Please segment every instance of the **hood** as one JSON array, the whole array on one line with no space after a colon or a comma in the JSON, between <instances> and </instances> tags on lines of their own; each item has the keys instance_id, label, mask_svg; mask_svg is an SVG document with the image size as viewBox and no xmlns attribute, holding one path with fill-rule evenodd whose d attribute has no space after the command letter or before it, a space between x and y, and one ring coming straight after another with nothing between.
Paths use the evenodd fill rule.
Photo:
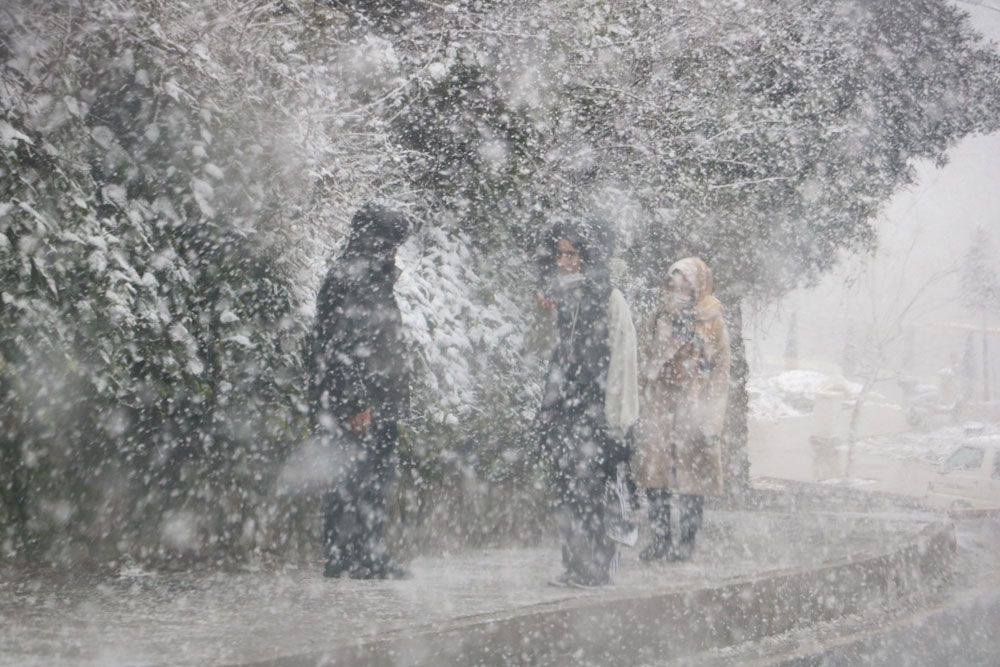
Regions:
<instances>
[{"instance_id":1,"label":"hood","mask_svg":"<svg viewBox=\"0 0 1000 667\"><path fill-rule=\"evenodd\" d=\"M711 271L704 261L696 257L689 257L677 261L668 268L668 276L676 271L684 276L694 288L695 296L694 314L698 320L706 321L722 315L722 305L714 295L714 283Z\"/></svg>"},{"instance_id":2,"label":"hood","mask_svg":"<svg viewBox=\"0 0 1000 667\"><path fill-rule=\"evenodd\" d=\"M399 274L395 264L396 251L413 230L414 225L410 218L404 214L374 203L366 203L353 216L347 244L328 273L327 281L339 285L341 290L366 288L373 292L390 294Z\"/></svg>"},{"instance_id":3,"label":"hood","mask_svg":"<svg viewBox=\"0 0 1000 667\"><path fill-rule=\"evenodd\" d=\"M362 206L353 216L348 244L349 249L356 252L393 250L404 242L413 230L414 225L408 216L402 213L374 203L369 202Z\"/></svg>"}]
</instances>

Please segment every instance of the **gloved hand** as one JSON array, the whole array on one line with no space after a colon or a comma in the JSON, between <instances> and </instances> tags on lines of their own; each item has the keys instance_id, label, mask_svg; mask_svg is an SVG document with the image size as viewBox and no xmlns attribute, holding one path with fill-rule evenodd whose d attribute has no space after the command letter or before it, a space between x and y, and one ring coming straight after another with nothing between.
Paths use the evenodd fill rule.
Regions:
<instances>
[{"instance_id":1,"label":"gloved hand","mask_svg":"<svg viewBox=\"0 0 1000 667\"><path fill-rule=\"evenodd\" d=\"M619 464L628 463L631 459L633 451L631 444L628 439L624 440L609 438L603 463L605 471L608 475L613 475Z\"/></svg>"}]
</instances>

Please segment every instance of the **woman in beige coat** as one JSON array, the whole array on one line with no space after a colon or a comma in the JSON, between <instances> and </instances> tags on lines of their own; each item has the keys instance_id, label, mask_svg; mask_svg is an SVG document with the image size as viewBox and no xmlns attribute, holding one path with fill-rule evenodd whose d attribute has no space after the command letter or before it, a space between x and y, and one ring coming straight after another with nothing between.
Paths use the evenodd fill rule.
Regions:
<instances>
[{"instance_id":1,"label":"woman in beige coat","mask_svg":"<svg viewBox=\"0 0 1000 667\"><path fill-rule=\"evenodd\" d=\"M714 295L711 272L702 260L693 257L680 260L671 266L661 294L661 302L646 340L642 377L642 419L636 451L636 479L647 493L653 542L640 555L643 560L688 560L693 552L695 535L700 526L704 495L721 495L723 487L720 443L728 399L730 368L730 340L722 315L722 305ZM680 534L676 545L672 539L670 516L671 506L678 510Z\"/></svg>"}]
</instances>

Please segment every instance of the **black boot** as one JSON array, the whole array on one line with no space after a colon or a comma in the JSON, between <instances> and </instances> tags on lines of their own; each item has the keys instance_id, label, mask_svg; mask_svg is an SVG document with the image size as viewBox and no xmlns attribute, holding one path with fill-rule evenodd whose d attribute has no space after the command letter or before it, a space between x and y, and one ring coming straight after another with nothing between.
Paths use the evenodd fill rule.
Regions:
<instances>
[{"instance_id":1,"label":"black boot","mask_svg":"<svg viewBox=\"0 0 1000 667\"><path fill-rule=\"evenodd\" d=\"M652 540L649 546L642 550L639 556L641 561L648 562L666 559L672 549L670 516L669 493L665 491L651 488L647 493L649 522Z\"/></svg>"},{"instance_id":2,"label":"black boot","mask_svg":"<svg viewBox=\"0 0 1000 667\"><path fill-rule=\"evenodd\" d=\"M349 553L349 549L341 545L327 543L327 557L324 565L323 576L327 578L338 578L350 570L352 564L352 560Z\"/></svg>"},{"instance_id":3,"label":"black boot","mask_svg":"<svg viewBox=\"0 0 1000 667\"><path fill-rule=\"evenodd\" d=\"M691 541L682 539L676 546L672 545L664 558L671 562L685 562L690 560L693 554L694 548L694 542L692 537Z\"/></svg>"},{"instance_id":4,"label":"black boot","mask_svg":"<svg viewBox=\"0 0 1000 667\"><path fill-rule=\"evenodd\" d=\"M338 578L349 569L343 565L343 563L337 560L328 560L324 567L323 576L327 578Z\"/></svg>"},{"instance_id":5,"label":"black boot","mask_svg":"<svg viewBox=\"0 0 1000 667\"><path fill-rule=\"evenodd\" d=\"M378 558L367 559L362 563L351 568L348 572L349 577L355 579L403 580L412 578L411 572L389 556L383 556Z\"/></svg>"},{"instance_id":6,"label":"black boot","mask_svg":"<svg viewBox=\"0 0 1000 667\"><path fill-rule=\"evenodd\" d=\"M652 562L667 559L672 550L672 546L669 542L665 542L658 538L654 537L653 541L639 553L639 559L645 562Z\"/></svg>"},{"instance_id":7,"label":"black boot","mask_svg":"<svg viewBox=\"0 0 1000 667\"><path fill-rule=\"evenodd\" d=\"M691 560L695 547L695 537L702 523L703 509L703 497L688 495L679 497L680 523L680 541L669 556L669 560L682 562Z\"/></svg>"}]
</instances>

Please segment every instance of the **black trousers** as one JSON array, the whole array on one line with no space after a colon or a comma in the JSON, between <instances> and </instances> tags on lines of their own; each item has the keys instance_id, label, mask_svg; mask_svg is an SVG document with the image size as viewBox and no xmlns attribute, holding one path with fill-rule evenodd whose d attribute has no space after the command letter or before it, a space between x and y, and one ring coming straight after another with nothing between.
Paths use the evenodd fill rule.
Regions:
<instances>
[{"instance_id":1,"label":"black trousers","mask_svg":"<svg viewBox=\"0 0 1000 667\"><path fill-rule=\"evenodd\" d=\"M664 489L650 489L646 492L648 501L649 515L652 535L654 540L666 544L672 544L671 513L672 508L676 508L679 516L679 526L680 532L679 539L681 543L693 543L696 535L702 524L703 517L704 497L699 495L676 494Z\"/></svg>"},{"instance_id":2,"label":"black trousers","mask_svg":"<svg viewBox=\"0 0 1000 667\"><path fill-rule=\"evenodd\" d=\"M388 513L388 495L396 478L397 462L398 429L395 422L375 426L364 438L352 438L355 447L346 455L341 478L332 490L326 494L324 505L324 539L328 567L344 570L359 567L375 568L388 559L385 536Z\"/></svg>"},{"instance_id":3,"label":"black trousers","mask_svg":"<svg viewBox=\"0 0 1000 667\"><path fill-rule=\"evenodd\" d=\"M586 582L598 585L612 583L618 564L618 544L607 537L604 520L606 485L609 478L608 465L611 444L601 431L583 420L576 425L564 423L551 430L545 440L546 453L550 463L555 490L555 501L563 564L567 572Z\"/></svg>"}]
</instances>

